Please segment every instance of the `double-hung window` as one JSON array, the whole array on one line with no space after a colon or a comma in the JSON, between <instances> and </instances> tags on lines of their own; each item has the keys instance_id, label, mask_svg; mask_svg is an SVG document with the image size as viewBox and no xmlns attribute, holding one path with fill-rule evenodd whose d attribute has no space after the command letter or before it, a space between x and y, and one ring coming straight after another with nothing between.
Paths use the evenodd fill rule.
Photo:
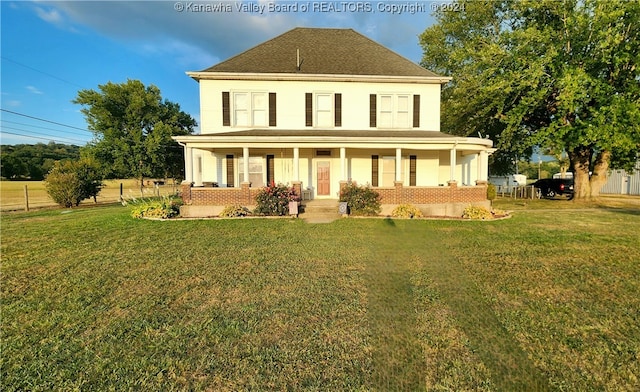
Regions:
<instances>
[{"instance_id":1,"label":"double-hung window","mask_svg":"<svg viewBox=\"0 0 640 392\"><path fill-rule=\"evenodd\" d=\"M408 94L381 94L379 97L380 104L379 109L378 127L383 128L407 128L411 127L411 96Z\"/></svg>"},{"instance_id":2,"label":"double-hung window","mask_svg":"<svg viewBox=\"0 0 640 392\"><path fill-rule=\"evenodd\" d=\"M370 118L369 123L371 128L403 129L420 127L420 95L384 93L382 94L370 94Z\"/></svg>"},{"instance_id":3,"label":"double-hung window","mask_svg":"<svg viewBox=\"0 0 640 392\"><path fill-rule=\"evenodd\" d=\"M315 126L320 127L334 127L333 108L333 103L332 94L325 93L323 94L319 93L315 95L316 106L315 115L316 117Z\"/></svg>"},{"instance_id":4,"label":"double-hung window","mask_svg":"<svg viewBox=\"0 0 640 392\"><path fill-rule=\"evenodd\" d=\"M309 127L319 127L330 128L342 126L342 94L340 93L316 92L318 93L305 93L305 125Z\"/></svg>"},{"instance_id":5,"label":"double-hung window","mask_svg":"<svg viewBox=\"0 0 640 392\"><path fill-rule=\"evenodd\" d=\"M268 126L268 98L267 93L261 92L236 92L233 94L234 122L234 126Z\"/></svg>"},{"instance_id":6,"label":"double-hung window","mask_svg":"<svg viewBox=\"0 0 640 392\"><path fill-rule=\"evenodd\" d=\"M276 126L276 94L264 92L247 92L238 91L234 92L222 92L222 114L223 126L248 127L271 127Z\"/></svg>"},{"instance_id":7,"label":"double-hung window","mask_svg":"<svg viewBox=\"0 0 640 392\"><path fill-rule=\"evenodd\" d=\"M248 182L250 182L252 187L264 187L263 162L263 157L257 156L250 157L249 158L249 177ZM239 179L240 184L245 181L243 167L244 169L243 157L239 157L238 161Z\"/></svg>"}]
</instances>

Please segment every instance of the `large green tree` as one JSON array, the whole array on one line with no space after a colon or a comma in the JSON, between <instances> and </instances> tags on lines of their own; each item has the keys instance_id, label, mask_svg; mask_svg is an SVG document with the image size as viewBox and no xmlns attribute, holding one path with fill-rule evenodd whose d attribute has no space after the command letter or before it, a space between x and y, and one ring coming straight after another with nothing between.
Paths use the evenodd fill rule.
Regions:
<instances>
[{"instance_id":1,"label":"large green tree","mask_svg":"<svg viewBox=\"0 0 640 392\"><path fill-rule=\"evenodd\" d=\"M557 151L566 151L576 178L576 200L597 197L611 167L630 168L639 157L640 141L640 2L612 0L520 1L497 0L485 1L460 1L465 11L455 12L442 10L435 14L437 22L419 37L424 53L421 65L454 78L443 90L442 120L444 132L462 135L475 135L479 132L497 141L498 152L494 155L492 167L496 171L503 171L519 156L527 156L536 146Z\"/></svg>"},{"instance_id":2,"label":"large green tree","mask_svg":"<svg viewBox=\"0 0 640 392\"><path fill-rule=\"evenodd\" d=\"M81 90L73 102L84 106L81 110L88 124L88 128L94 132L95 138L82 153L96 159L105 169L104 175L111 178L117 177L124 178L134 177L139 179L142 187L144 177L180 177L180 171L183 165L182 153L170 136L191 134L197 122L188 114L182 111L178 104L162 99L160 91L155 85L146 86L138 80L129 80L124 83L107 83L99 86L98 90Z\"/></svg>"}]
</instances>

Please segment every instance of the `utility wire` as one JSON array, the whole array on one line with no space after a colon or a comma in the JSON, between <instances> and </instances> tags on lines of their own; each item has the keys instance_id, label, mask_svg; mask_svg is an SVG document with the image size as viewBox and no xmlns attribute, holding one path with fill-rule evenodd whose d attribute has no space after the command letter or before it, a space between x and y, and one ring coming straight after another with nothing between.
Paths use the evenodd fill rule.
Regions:
<instances>
[{"instance_id":1,"label":"utility wire","mask_svg":"<svg viewBox=\"0 0 640 392\"><path fill-rule=\"evenodd\" d=\"M81 128L69 125L56 122L24 114L4 109L0 109L1 111L9 113L28 118L34 119L36 120L54 124L57 125L66 127L79 130L86 132L92 133L91 131Z\"/></svg>"},{"instance_id":2,"label":"utility wire","mask_svg":"<svg viewBox=\"0 0 640 392\"><path fill-rule=\"evenodd\" d=\"M86 141L83 141L79 139L70 138L66 137L61 137L55 136L48 134L36 132L18 128L2 126L1 125L0 130L4 133L8 133L10 132L5 132L4 129L8 129L16 131L27 132L32 134L46 136L51 138L64 139L71 141L81 142L86 143Z\"/></svg>"},{"instance_id":3,"label":"utility wire","mask_svg":"<svg viewBox=\"0 0 640 392\"><path fill-rule=\"evenodd\" d=\"M10 132L2 131L2 134L7 134L37 139L51 141L59 142L63 144L69 143L62 140L61 140L58 138L49 138L33 136L21 134Z\"/></svg>"},{"instance_id":4,"label":"utility wire","mask_svg":"<svg viewBox=\"0 0 640 392\"><path fill-rule=\"evenodd\" d=\"M1 119L0 121L11 124L27 126L32 128L36 128L54 131L57 132L65 133L78 136L87 136L76 132L61 130L52 128L33 125L31 124L23 123L12 121ZM91 133L88 131L82 131L84 132Z\"/></svg>"},{"instance_id":5,"label":"utility wire","mask_svg":"<svg viewBox=\"0 0 640 392\"><path fill-rule=\"evenodd\" d=\"M0 56L1 59L15 64L31 70L45 75L63 82L74 86L79 87L84 89L85 87L79 85L51 74L32 67L8 58L4 56Z\"/></svg>"}]
</instances>

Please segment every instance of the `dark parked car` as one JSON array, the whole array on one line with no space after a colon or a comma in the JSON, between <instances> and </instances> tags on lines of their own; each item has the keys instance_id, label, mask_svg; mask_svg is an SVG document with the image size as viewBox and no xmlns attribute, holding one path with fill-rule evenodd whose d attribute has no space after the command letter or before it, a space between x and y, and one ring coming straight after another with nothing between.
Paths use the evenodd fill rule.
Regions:
<instances>
[{"instance_id":1,"label":"dark parked car","mask_svg":"<svg viewBox=\"0 0 640 392\"><path fill-rule=\"evenodd\" d=\"M574 184L573 179L567 179L553 178L551 179L541 179L535 182L533 186L537 188L540 196L547 198L552 198L556 196L567 196L570 201L574 195Z\"/></svg>"}]
</instances>

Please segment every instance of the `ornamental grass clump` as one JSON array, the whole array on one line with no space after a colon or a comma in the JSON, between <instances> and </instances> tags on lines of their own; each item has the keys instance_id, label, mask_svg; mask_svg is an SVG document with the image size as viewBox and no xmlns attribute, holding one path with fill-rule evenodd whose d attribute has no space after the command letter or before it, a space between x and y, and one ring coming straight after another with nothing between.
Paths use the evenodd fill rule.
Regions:
<instances>
[{"instance_id":1,"label":"ornamental grass clump","mask_svg":"<svg viewBox=\"0 0 640 392\"><path fill-rule=\"evenodd\" d=\"M159 199L155 198L151 199L134 199L128 202L123 202L123 204L131 204L133 207L131 212L132 217L140 219L143 218L167 219L179 216L180 210L181 200L171 197L165 196Z\"/></svg>"},{"instance_id":2,"label":"ornamental grass clump","mask_svg":"<svg viewBox=\"0 0 640 392\"><path fill-rule=\"evenodd\" d=\"M294 188L281 184L273 184L272 182L269 186L262 188L256 197L256 207L254 210L254 215L277 216L284 216L289 214L289 203L293 201L299 201L300 199L296 193Z\"/></svg>"},{"instance_id":3,"label":"ornamental grass clump","mask_svg":"<svg viewBox=\"0 0 640 392\"><path fill-rule=\"evenodd\" d=\"M401 204L396 207L392 212L392 217L404 218L408 218L410 219L415 218L419 218L423 217L421 210L415 206L410 204Z\"/></svg>"},{"instance_id":4,"label":"ornamental grass clump","mask_svg":"<svg viewBox=\"0 0 640 392\"><path fill-rule=\"evenodd\" d=\"M220 212L219 216L222 217L234 218L235 217L245 217L251 215L252 213L248 208L237 204L225 206L223 210Z\"/></svg>"},{"instance_id":5,"label":"ornamental grass clump","mask_svg":"<svg viewBox=\"0 0 640 392\"><path fill-rule=\"evenodd\" d=\"M348 182L345 187L341 189L340 196L340 202L347 202L348 207L351 215L372 216L378 215L381 211L381 205L379 193L375 191L368 186L360 186L353 182Z\"/></svg>"},{"instance_id":6,"label":"ornamental grass clump","mask_svg":"<svg viewBox=\"0 0 640 392\"><path fill-rule=\"evenodd\" d=\"M463 214L463 218L467 219L478 220L482 220L491 219L493 216L490 210L486 208L478 206L469 206L464 209Z\"/></svg>"}]
</instances>

